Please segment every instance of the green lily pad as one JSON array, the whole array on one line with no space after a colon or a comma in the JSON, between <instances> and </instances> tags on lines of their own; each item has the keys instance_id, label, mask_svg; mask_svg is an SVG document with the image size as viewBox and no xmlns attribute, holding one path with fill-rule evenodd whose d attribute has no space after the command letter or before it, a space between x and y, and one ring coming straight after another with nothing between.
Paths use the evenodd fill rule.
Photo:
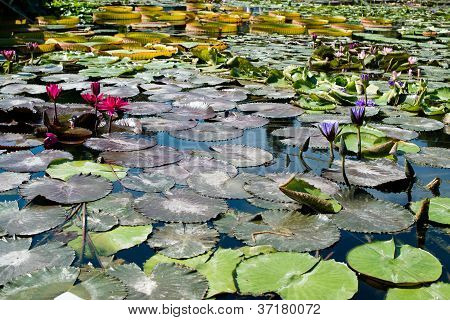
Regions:
<instances>
[{"instance_id":1,"label":"green lily pad","mask_svg":"<svg viewBox=\"0 0 450 320\"><path fill-rule=\"evenodd\" d=\"M107 164L103 164L92 161L86 160L79 161L69 161L58 164L53 164L49 166L46 172L50 177L66 181L71 177L75 175L82 174L90 174L100 176L109 180L113 182L125 177L128 169L120 166Z\"/></svg>"},{"instance_id":2,"label":"green lily pad","mask_svg":"<svg viewBox=\"0 0 450 320\"><path fill-rule=\"evenodd\" d=\"M145 241L152 230L151 224L146 226L120 226L110 231L94 233L90 233L90 236L99 256L109 256L114 254L121 250L133 247ZM74 249L77 253L79 255L81 251L82 243L81 235L79 237L69 242L68 245ZM89 246L86 246L86 252L85 250L86 257L93 258L93 254L90 250Z\"/></svg>"},{"instance_id":3,"label":"green lily pad","mask_svg":"<svg viewBox=\"0 0 450 320\"><path fill-rule=\"evenodd\" d=\"M407 245L396 246L394 239L386 241L379 241L368 243L354 248L347 254L347 261L350 267L360 273L372 278L397 285L409 285L435 281L439 278L442 272L442 266L438 259L426 251Z\"/></svg>"},{"instance_id":4,"label":"green lily pad","mask_svg":"<svg viewBox=\"0 0 450 320\"><path fill-rule=\"evenodd\" d=\"M450 169L450 149L437 147L422 147L420 153L406 155L407 159L411 161L420 165L427 166Z\"/></svg>"},{"instance_id":5,"label":"green lily pad","mask_svg":"<svg viewBox=\"0 0 450 320\"><path fill-rule=\"evenodd\" d=\"M430 198L429 210L428 213L429 220L437 223L444 224L450 224L450 198L440 197ZM413 212L417 213L420 209L423 201L419 201L410 203L410 208Z\"/></svg>"},{"instance_id":6,"label":"green lily pad","mask_svg":"<svg viewBox=\"0 0 450 320\"><path fill-rule=\"evenodd\" d=\"M389 289L386 296L386 300L450 300L450 284L441 282L431 284L430 286L425 286L418 288L393 288Z\"/></svg>"},{"instance_id":7,"label":"green lily pad","mask_svg":"<svg viewBox=\"0 0 450 320\"><path fill-rule=\"evenodd\" d=\"M236 269L236 278L240 293L246 294L259 295L270 292L277 292L283 299L294 300L313 300L350 299L356 292L358 288L358 283L356 275L344 264L333 261L335 260L323 261L306 254L280 252L257 256L243 261Z\"/></svg>"},{"instance_id":8,"label":"green lily pad","mask_svg":"<svg viewBox=\"0 0 450 320\"><path fill-rule=\"evenodd\" d=\"M78 297L85 300L121 300L125 298L127 294L126 288L118 279L108 275L102 272L95 275L86 280L82 281L74 286L68 291Z\"/></svg>"}]
</instances>

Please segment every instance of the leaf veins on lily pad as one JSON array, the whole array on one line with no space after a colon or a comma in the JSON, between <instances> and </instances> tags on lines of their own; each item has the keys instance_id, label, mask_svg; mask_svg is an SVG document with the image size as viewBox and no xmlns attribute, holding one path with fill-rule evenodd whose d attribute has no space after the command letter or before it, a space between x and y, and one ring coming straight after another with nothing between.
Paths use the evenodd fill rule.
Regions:
<instances>
[{"instance_id":1,"label":"leaf veins on lily pad","mask_svg":"<svg viewBox=\"0 0 450 320\"><path fill-rule=\"evenodd\" d=\"M120 181L125 188L132 190L144 192L163 192L169 190L176 184L173 178L157 173L141 173L137 175L129 175Z\"/></svg>"},{"instance_id":2,"label":"leaf veins on lily pad","mask_svg":"<svg viewBox=\"0 0 450 320\"><path fill-rule=\"evenodd\" d=\"M52 178L66 181L70 179L72 176L82 174L86 175L90 174L102 177L109 180L113 182L125 177L128 169L120 166L107 164L103 164L92 161L86 160L80 160L78 161L69 161L58 164L53 164L49 166L46 172Z\"/></svg>"},{"instance_id":3,"label":"leaf veins on lily pad","mask_svg":"<svg viewBox=\"0 0 450 320\"><path fill-rule=\"evenodd\" d=\"M226 211L228 207L224 200L211 198L200 195L189 189L176 189L161 195L159 194L147 194L137 199L135 203L137 210L146 216L154 220L169 222L183 222L187 223L198 222L204 222L213 218L221 213Z\"/></svg>"},{"instance_id":4,"label":"leaf veins on lily pad","mask_svg":"<svg viewBox=\"0 0 450 320\"><path fill-rule=\"evenodd\" d=\"M87 140L84 144L88 148L99 151L112 151L118 152L135 151L140 150L147 149L156 145L156 141L153 139L138 137L129 134L119 133L114 133L110 135L106 135L102 138L91 138Z\"/></svg>"},{"instance_id":5,"label":"leaf veins on lily pad","mask_svg":"<svg viewBox=\"0 0 450 320\"><path fill-rule=\"evenodd\" d=\"M47 267L64 266L70 266L75 257L73 250L65 246L59 242L50 242L30 249L32 238L28 238L24 239L12 239L0 241L0 286L16 277Z\"/></svg>"},{"instance_id":6,"label":"leaf veins on lily pad","mask_svg":"<svg viewBox=\"0 0 450 320\"><path fill-rule=\"evenodd\" d=\"M112 184L108 181L98 176L82 175L76 175L71 177L66 181L44 177L33 180L25 184L20 187L20 193L26 200L31 200L38 196L40 196L54 202L64 204L71 204L94 201L102 198L109 194L112 190Z\"/></svg>"},{"instance_id":7,"label":"leaf veins on lily pad","mask_svg":"<svg viewBox=\"0 0 450 320\"><path fill-rule=\"evenodd\" d=\"M174 224L167 224L164 226L156 229L154 233L148 242L151 247L160 249L159 253L169 257L178 259L183 258L191 258L204 253L214 247L218 240L219 234L215 229L209 227L205 224L186 224L176 223Z\"/></svg>"},{"instance_id":8,"label":"leaf veins on lily pad","mask_svg":"<svg viewBox=\"0 0 450 320\"><path fill-rule=\"evenodd\" d=\"M239 290L242 294L249 294L257 296L265 293L276 292L284 299L293 300L338 300L349 299L355 294L358 289L358 283L356 274L349 269L345 264L331 260L323 261L304 253L299 253L277 252L253 257L243 261L236 269L236 279Z\"/></svg>"},{"instance_id":9,"label":"leaf veins on lily pad","mask_svg":"<svg viewBox=\"0 0 450 320\"><path fill-rule=\"evenodd\" d=\"M35 155L30 151L18 151L1 155L0 156L0 168L10 171L17 172L35 172L44 171L52 161L60 159L65 159L72 160L73 156L68 152L56 150L45 150Z\"/></svg>"},{"instance_id":10,"label":"leaf veins on lily pad","mask_svg":"<svg viewBox=\"0 0 450 320\"><path fill-rule=\"evenodd\" d=\"M442 270L442 266L438 259L426 251L407 245L397 246L393 239L386 241L377 241L358 246L352 249L347 256L347 261L350 267L360 273L372 278L398 285L409 285L435 281L440 277Z\"/></svg>"}]
</instances>

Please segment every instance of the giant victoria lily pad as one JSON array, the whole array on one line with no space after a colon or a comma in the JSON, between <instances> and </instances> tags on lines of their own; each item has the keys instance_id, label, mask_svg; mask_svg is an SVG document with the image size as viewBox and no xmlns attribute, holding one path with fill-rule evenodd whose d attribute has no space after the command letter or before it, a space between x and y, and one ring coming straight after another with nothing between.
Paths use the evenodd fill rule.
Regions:
<instances>
[{"instance_id":1,"label":"giant victoria lily pad","mask_svg":"<svg viewBox=\"0 0 450 320\"><path fill-rule=\"evenodd\" d=\"M23 183L29 180L31 174L25 173L5 172L1 172L0 175L0 193L6 191L16 188Z\"/></svg>"},{"instance_id":2,"label":"giant victoria lily pad","mask_svg":"<svg viewBox=\"0 0 450 320\"><path fill-rule=\"evenodd\" d=\"M15 201L10 202L4 202L0 203L0 230L4 230L8 235L35 235L53 228L64 222L66 219L66 213L65 209L59 206L45 206L31 205L19 210L19 204Z\"/></svg>"},{"instance_id":3,"label":"giant victoria lily pad","mask_svg":"<svg viewBox=\"0 0 450 320\"><path fill-rule=\"evenodd\" d=\"M208 286L206 279L198 273L192 270L174 264L162 263L156 266L150 276L146 276L142 270L136 264L127 264L111 268L107 270L108 274L118 279L127 286L128 290L127 298L134 300L164 300L168 299L179 300L193 300L203 298L207 290Z\"/></svg>"},{"instance_id":4,"label":"giant victoria lily pad","mask_svg":"<svg viewBox=\"0 0 450 320\"><path fill-rule=\"evenodd\" d=\"M0 168L10 171L15 172L35 172L44 171L52 161L60 159L65 159L72 160L73 156L68 152L56 150L45 150L35 155L30 151L18 151L0 155Z\"/></svg>"},{"instance_id":5,"label":"giant victoria lily pad","mask_svg":"<svg viewBox=\"0 0 450 320\"><path fill-rule=\"evenodd\" d=\"M224 200L211 198L200 195L189 189L176 189L171 192L166 193L161 195L157 194L147 194L135 200L136 209L143 214L154 220L169 222L203 222L214 218L221 213L226 211L228 207Z\"/></svg>"},{"instance_id":6,"label":"giant victoria lily pad","mask_svg":"<svg viewBox=\"0 0 450 320\"><path fill-rule=\"evenodd\" d=\"M412 154L408 154L406 157L413 162L419 164L419 165L435 167L442 168L450 169L450 150L446 148L434 147L422 147L420 153Z\"/></svg>"},{"instance_id":7,"label":"giant victoria lily pad","mask_svg":"<svg viewBox=\"0 0 450 320\"><path fill-rule=\"evenodd\" d=\"M294 300L329 300L336 299L338 300L349 299L355 294L358 288L358 283L356 275L344 264L332 260L322 261L307 254L280 252L260 255L243 261L236 269L236 278L239 291L244 294L261 295L265 293L276 292L284 299Z\"/></svg>"},{"instance_id":8,"label":"giant victoria lily pad","mask_svg":"<svg viewBox=\"0 0 450 320\"><path fill-rule=\"evenodd\" d=\"M146 149L152 147L156 145L156 141L153 139L147 139L142 137L138 137L128 134L114 133L110 135L105 135L104 138L90 138L83 144L88 148L99 151L114 151L119 152L134 151Z\"/></svg>"},{"instance_id":9,"label":"giant victoria lily pad","mask_svg":"<svg viewBox=\"0 0 450 320\"><path fill-rule=\"evenodd\" d=\"M40 246L36 246L30 249L32 238L27 238L25 239L12 239L0 241L0 285L2 285L14 278L36 270L58 266L69 266L73 261L75 257L73 250L64 246L59 242L49 242Z\"/></svg>"},{"instance_id":10,"label":"giant victoria lily pad","mask_svg":"<svg viewBox=\"0 0 450 320\"><path fill-rule=\"evenodd\" d=\"M394 239L386 241L378 241L361 245L352 249L347 256L347 261L350 267L360 273L372 278L397 285L410 285L435 281L440 277L442 270L442 266L438 259L426 251L407 245L396 246Z\"/></svg>"},{"instance_id":11,"label":"giant victoria lily pad","mask_svg":"<svg viewBox=\"0 0 450 320\"><path fill-rule=\"evenodd\" d=\"M219 234L215 229L209 227L205 224L185 224L178 223L174 224L167 224L161 228L157 228L152 236L148 241L149 245L154 248L160 248L159 253L172 258L190 258L204 253L214 247L218 240Z\"/></svg>"},{"instance_id":12,"label":"giant victoria lily pad","mask_svg":"<svg viewBox=\"0 0 450 320\"><path fill-rule=\"evenodd\" d=\"M276 103L247 103L238 105L238 109L243 112L255 112L254 115L269 118L290 118L298 116L305 112L301 109L290 104Z\"/></svg>"},{"instance_id":13,"label":"giant victoria lily pad","mask_svg":"<svg viewBox=\"0 0 450 320\"><path fill-rule=\"evenodd\" d=\"M231 229L231 233L237 238L249 245L270 245L280 251L294 251L301 252L319 250L326 248L338 241L340 237L340 232L326 215L305 215L300 212L296 211L272 210L274 211L266 211L250 219L246 219L237 222L230 219L227 223L235 224Z\"/></svg>"},{"instance_id":14,"label":"giant victoria lily pad","mask_svg":"<svg viewBox=\"0 0 450 320\"><path fill-rule=\"evenodd\" d=\"M404 170L393 162L385 159L379 159L372 161L363 161L365 162L350 160L346 160L345 165L346 174L350 183L354 185L366 187L375 187L394 182L405 180L406 178ZM335 161L334 164L339 168L333 169L326 169L322 172L322 176L337 182L344 182L339 161Z\"/></svg>"},{"instance_id":15,"label":"giant victoria lily pad","mask_svg":"<svg viewBox=\"0 0 450 320\"><path fill-rule=\"evenodd\" d=\"M340 212L332 217L332 221L341 229L355 232L374 233L380 233L397 232L406 229L414 223L414 217L410 212L399 205L391 202L376 199L365 193L343 192L334 196L344 208Z\"/></svg>"},{"instance_id":16,"label":"giant victoria lily pad","mask_svg":"<svg viewBox=\"0 0 450 320\"><path fill-rule=\"evenodd\" d=\"M176 138L195 141L220 141L234 139L239 137L243 135L243 130L235 128L219 123L200 123L195 127L191 129L185 130L181 130L175 131L170 133L170 135Z\"/></svg>"},{"instance_id":17,"label":"giant victoria lily pad","mask_svg":"<svg viewBox=\"0 0 450 320\"><path fill-rule=\"evenodd\" d=\"M99 155L103 157L106 162L121 165L128 167L145 168L156 167L177 162L183 159L184 155L177 150L170 147L156 146L149 149L142 150L138 151L126 152L104 152Z\"/></svg>"},{"instance_id":18,"label":"giant victoria lily pad","mask_svg":"<svg viewBox=\"0 0 450 320\"><path fill-rule=\"evenodd\" d=\"M31 200L39 196L54 202L64 204L70 204L94 201L102 198L109 194L112 190L112 185L109 181L97 176L75 175L65 181L45 177L33 180L29 183L25 184L20 187L20 194L26 199Z\"/></svg>"},{"instance_id":19,"label":"giant victoria lily pad","mask_svg":"<svg viewBox=\"0 0 450 320\"><path fill-rule=\"evenodd\" d=\"M224 145L220 145L209 147L214 152L211 154L215 159L222 160L228 162L237 167L250 167L262 165L271 162L273 158L272 154L262 149L241 145L228 144Z\"/></svg>"}]
</instances>

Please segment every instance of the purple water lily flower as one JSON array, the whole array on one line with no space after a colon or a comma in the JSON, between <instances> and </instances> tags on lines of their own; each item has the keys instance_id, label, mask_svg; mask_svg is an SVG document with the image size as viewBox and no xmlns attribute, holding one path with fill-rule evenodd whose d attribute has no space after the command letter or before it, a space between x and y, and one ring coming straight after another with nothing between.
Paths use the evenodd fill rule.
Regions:
<instances>
[{"instance_id":1,"label":"purple water lily flower","mask_svg":"<svg viewBox=\"0 0 450 320\"><path fill-rule=\"evenodd\" d=\"M319 124L319 129L322 134L329 142L333 142L338 134L339 134L339 125L337 121L324 121Z\"/></svg>"},{"instance_id":2,"label":"purple water lily flower","mask_svg":"<svg viewBox=\"0 0 450 320\"><path fill-rule=\"evenodd\" d=\"M361 74L360 78L363 83L364 84L368 84L369 80L369 78L370 78L368 74Z\"/></svg>"},{"instance_id":3,"label":"purple water lily flower","mask_svg":"<svg viewBox=\"0 0 450 320\"><path fill-rule=\"evenodd\" d=\"M314 43L316 41L318 36L317 35L316 33L312 33L311 36Z\"/></svg>"},{"instance_id":4,"label":"purple water lily flower","mask_svg":"<svg viewBox=\"0 0 450 320\"><path fill-rule=\"evenodd\" d=\"M354 42L353 42L348 45L349 47L349 49L353 49L357 47L358 45L358 43Z\"/></svg>"},{"instance_id":5,"label":"purple water lily flower","mask_svg":"<svg viewBox=\"0 0 450 320\"><path fill-rule=\"evenodd\" d=\"M358 107L375 107L376 105L376 104L372 99L368 99L366 103L366 101L365 98L360 98L362 99L358 99L355 103L355 106Z\"/></svg>"},{"instance_id":6,"label":"purple water lily flower","mask_svg":"<svg viewBox=\"0 0 450 320\"><path fill-rule=\"evenodd\" d=\"M365 106L357 106L351 108L351 117L352 123L359 127L363 125L365 114Z\"/></svg>"}]
</instances>

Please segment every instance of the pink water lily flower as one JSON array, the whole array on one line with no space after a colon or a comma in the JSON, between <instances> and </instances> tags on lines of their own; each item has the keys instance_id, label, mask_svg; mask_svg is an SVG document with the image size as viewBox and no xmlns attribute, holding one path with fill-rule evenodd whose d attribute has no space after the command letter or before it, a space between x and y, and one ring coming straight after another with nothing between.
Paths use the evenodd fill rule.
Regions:
<instances>
[{"instance_id":1,"label":"pink water lily flower","mask_svg":"<svg viewBox=\"0 0 450 320\"><path fill-rule=\"evenodd\" d=\"M60 86L56 84L50 84L46 86L46 90L49 97L53 102L56 102L62 90L61 86Z\"/></svg>"},{"instance_id":2,"label":"pink water lily flower","mask_svg":"<svg viewBox=\"0 0 450 320\"><path fill-rule=\"evenodd\" d=\"M416 64L417 60L418 59L412 56L411 55L408 59L408 63L411 65Z\"/></svg>"},{"instance_id":3,"label":"pink water lily flower","mask_svg":"<svg viewBox=\"0 0 450 320\"><path fill-rule=\"evenodd\" d=\"M389 47L384 47L382 51L381 50L381 54L386 55L393 52L393 49Z\"/></svg>"},{"instance_id":4,"label":"pink water lily flower","mask_svg":"<svg viewBox=\"0 0 450 320\"><path fill-rule=\"evenodd\" d=\"M2 53L2 54L5 59L10 62L14 60L16 53L16 51L14 50L4 50L0 52Z\"/></svg>"},{"instance_id":5,"label":"pink water lily flower","mask_svg":"<svg viewBox=\"0 0 450 320\"><path fill-rule=\"evenodd\" d=\"M394 81L395 81L400 77L401 73L402 72L398 72L394 71L393 70L391 79Z\"/></svg>"},{"instance_id":6,"label":"pink water lily flower","mask_svg":"<svg viewBox=\"0 0 450 320\"><path fill-rule=\"evenodd\" d=\"M33 52L38 48L39 44L36 42L28 42L27 44L26 42L26 48L29 50L27 51Z\"/></svg>"},{"instance_id":7,"label":"pink water lily flower","mask_svg":"<svg viewBox=\"0 0 450 320\"><path fill-rule=\"evenodd\" d=\"M81 94L81 96L84 100L87 103L91 106L96 108L98 104L104 100L103 94L97 95L90 93L85 93Z\"/></svg>"},{"instance_id":8,"label":"pink water lily flower","mask_svg":"<svg viewBox=\"0 0 450 320\"><path fill-rule=\"evenodd\" d=\"M363 60L364 60L366 56L366 53L363 49L358 55L358 59Z\"/></svg>"},{"instance_id":9,"label":"pink water lily flower","mask_svg":"<svg viewBox=\"0 0 450 320\"><path fill-rule=\"evenodd\" d=\"M112 123L113 116L116 111L124 111L128 109L124 107L128 106L128 102L124 100L119 97L115 97L109 96L100 103L98 105L98 110L107 112L109 116L109 128L108 132L111 133Z\"/></svg>"},{"instance_id":10,"label":"pink water lily flower","mask_svg":"<svg viewBox=\"0 0 450 320\"><path fill-rule=\"evenodd\" d=\"M96 96L100 96L101 86L99 82L92 82L91 85L91 89L92 93Z\"/></svg>"},{"instance_id":11,"label":"pink water lily flower","mask_svg":"<svg viewBox=\"0 0 450 320\"><path fill-rule=\"evenodd\" d=\"M56 144L58 143L58 139L56 135L52 133L46 133L46 138L44 140L44 147L47 149L51 148Z\"/></svg>"}]
</instances>

